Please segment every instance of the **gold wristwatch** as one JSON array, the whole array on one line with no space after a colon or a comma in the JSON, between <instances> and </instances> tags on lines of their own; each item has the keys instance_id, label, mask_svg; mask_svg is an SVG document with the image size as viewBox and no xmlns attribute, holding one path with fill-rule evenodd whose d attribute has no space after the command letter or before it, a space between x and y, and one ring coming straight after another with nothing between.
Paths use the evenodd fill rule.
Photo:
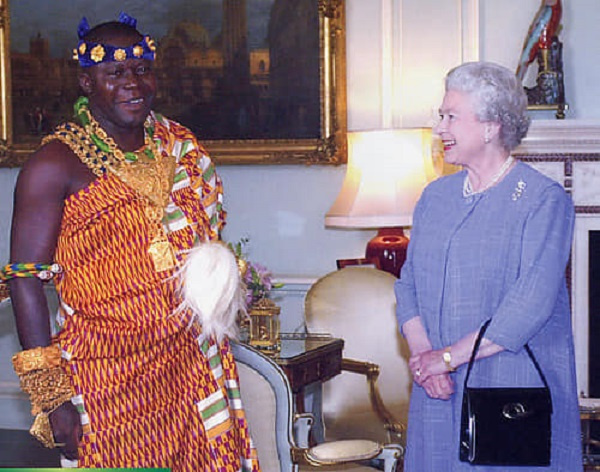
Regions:
<instances>
[{"instance_id":1,"label":"gold wristwatch","mask_svg":"<svg viewBox=\"0 0 600 472\"><path fill-rule=\"evenodd\" d=\"M443 353L442 358L449 372L453 372L456 371L456 368L452 366L452 360L451 349L449 346L445 348Z\"/></svg>"}]
</instances>

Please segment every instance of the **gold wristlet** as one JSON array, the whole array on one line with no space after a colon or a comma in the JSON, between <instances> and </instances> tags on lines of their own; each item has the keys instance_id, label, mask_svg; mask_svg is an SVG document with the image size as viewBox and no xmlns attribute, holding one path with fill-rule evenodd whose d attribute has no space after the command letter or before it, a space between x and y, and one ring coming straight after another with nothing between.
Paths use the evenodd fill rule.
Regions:
<instances>
[{"instance_id":1,"label":"gold wristlet","mask_svg":"<svg viewBox=\"0 0 600 472\"><path fill-rule=\"evenodd\" d=\"M60 366L61 358L61 352L59 344L55 344L47 347L39 347L19 352L13 356L12 361L15 372L19 377L32 371L54 368Z\"/></svg>"},{"instance_id":2,"label":"gold wristlet","mask_svg":"<svg viewBox=\"0 0 600 472\"><path fill-rule=\"evenodd\" d=\"M29 395L33 413L36 417L29 432L46 447L51 448L57 447L49 420L48 415L74 396L68 376L61 366L61 352L59 344L46 347L40 347L20 352L13 356L13 364L15 371L19 377L21 389Z\"/></svg>"},{"instance_id":3,"label":"gold wristlet","mask_svg":"<svg viewBox=\"0 0 600 472\"><path fill-rule=\"evenodd\" d=\"M47 412L40 412L35 418L34 422L29 431L31 435L46 447L52 449L52 448L61 447L65 445L64 443L56 443L54 439L54 434L49 419L49 414L61 405L58 405L54 410Z\"/></svg>"},{"instance_id":4,"label":"gold wristlet","mask_svg":"<svg viewBox=\"0 0 600 472\"><path fill-rule=\"evenodd\" d=\"M58 406L72 398L73 394L70 384L69 378L61 367L54 368L35 371L22 375L20 379L20 385L22 390L30 396L32 411L32 415L36 415L42 412L47 412L52 411Z\"/></svg>"}]
</instances>

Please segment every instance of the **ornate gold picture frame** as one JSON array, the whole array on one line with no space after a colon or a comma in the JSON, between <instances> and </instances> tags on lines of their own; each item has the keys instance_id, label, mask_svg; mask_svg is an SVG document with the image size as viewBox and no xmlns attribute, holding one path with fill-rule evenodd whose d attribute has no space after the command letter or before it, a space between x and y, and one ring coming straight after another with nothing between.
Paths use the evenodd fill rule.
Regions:
<instances>
[{"instance_id":1,"label":"ornate gold picture frame","mask_svg":"<svg viewBox=\"0 0 600 472\"><path fill-rule=\"evenodd\" d=\"M265 133L254 135L250 132L245 134L243 138L233 137L222 139L203 139L202 133L194 130L217 164L317 164L334 165L345 163L347 159L346 134L347 130L346 85L345 0L302 0L304 4L315 10L308 13L318 15L318 28L302 30L302 36L318 41L318 89L314 87L312 100L318 103L318 120L309 136L301 133L294 135L296 129L290 119L289 132L286 136L265 137ZM22 119L23 111L18 108L21 92L13 94L13 73L23 60L23 54L11 53L11 18L8 0L0 0L0 167L19 167L39 144L39 136L25 136L13 120ZM297 0L273 0L273 7L279 7L279 13L300 15ZM286 48L280 48L278 62L292 68L296 62L294 57L282 57L286 52ZM286 25L280 25L279 29L285 33L289 28L288 17L276 17L272 12L269 21L275 23L275 28L268 28L277 30L276 22L286 20ZM44 88L44 80L32 81L32 86ZM307 72L300 69L287 71L290 76ZM275 112L276 119L286 118L276 113L288 113L290 108ZM144 32L152 32L148 25L141 25ZM164 80L159 76L159 94ZM156 110L161 112L159 95ZM293 91L287 90L288 96L294 97ZM69 66L75 75L77 67ZM268 94L269 84L267 76L266 89ZM195 79L185 78L189 84ZM188 0L195 3L203 0ZM303 23L297 22L299 29Z\"/></svg>"}]
</instances>

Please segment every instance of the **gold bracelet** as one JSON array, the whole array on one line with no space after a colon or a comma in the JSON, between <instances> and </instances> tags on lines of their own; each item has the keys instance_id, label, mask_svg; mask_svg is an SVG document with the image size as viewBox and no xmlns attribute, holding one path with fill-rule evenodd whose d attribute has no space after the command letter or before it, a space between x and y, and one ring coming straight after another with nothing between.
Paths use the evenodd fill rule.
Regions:
<instances>
[{"instance_id":1,"label":"gold bracelet","mask_svg":"<svg viewBox=\"0 0 600 472\"><path fill-rule=\"evenodd\" d=\"M34 422L29 430L30 434L47 448L53 449L51 448L61 447L65 445L64 443L55 443L54 434L50 423L49 416L59 405L51 411L47 412L42 412L36 415Z\"/></svg>"},{"instance_id":2,"label":"gold bracelet","mask_svg":"<svg viewBox=\"0 0 600 472\"><path fill-rule=\"evenodd\" d=\"M60 366L61 358L61 350L59 345L55 344L47 347L39 347L22 351L14 355L12 359L14 370L19 377L32 371L57 367Z\"/></svg>"},{"instance_id":3,"label":"gold bracelet","mask_svg":"<svg viewBox=\"0 0 600 472\"><path fill-rule=\"evenodd\" d=\"M49 414L68 401L74 396L69 377L61 365L61 347L58 344L46 347L40 347L23 351L14 355L12 360L15 371L19 377L21 389L30 396L32 414L36 417L29 433L46 447L51 448L62 446L63 444L56 444L49 419Z\"/></svg>"},{"instance_id":4,"label":"gold bracelet","mask_svg":"<svg viewBox=\"0 0 600 472\"><path fill-rule=\"evenodd\" d=\"M42 412L47 412L55 408L66 401L70 400L73 395L69 379L62 367L58 367L51 369L39 370L22 375L20 379L20 385L22 390L29 395L32 407L32 414L35 415Z\"/></svg>"}]
</instances>

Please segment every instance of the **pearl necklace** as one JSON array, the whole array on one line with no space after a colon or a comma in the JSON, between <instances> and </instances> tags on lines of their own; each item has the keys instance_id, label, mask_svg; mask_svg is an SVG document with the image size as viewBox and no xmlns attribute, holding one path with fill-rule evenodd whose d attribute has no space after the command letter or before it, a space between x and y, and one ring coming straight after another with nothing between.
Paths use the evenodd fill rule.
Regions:
<instances>
[{"instance_id":1,"label":"pearl necklace","mask_svg":"<svg viewBox=\"0 0 600 472\"><path fill-rule=\"evenodd\" d=\"M510 167L515 159L511 156L509 156L498 171L486 185L477 191L473 191L467 172L463 184L463 197L467 197L485 192L487 190L496 184L502 177Z\"/></svg>"}]
</instances>

